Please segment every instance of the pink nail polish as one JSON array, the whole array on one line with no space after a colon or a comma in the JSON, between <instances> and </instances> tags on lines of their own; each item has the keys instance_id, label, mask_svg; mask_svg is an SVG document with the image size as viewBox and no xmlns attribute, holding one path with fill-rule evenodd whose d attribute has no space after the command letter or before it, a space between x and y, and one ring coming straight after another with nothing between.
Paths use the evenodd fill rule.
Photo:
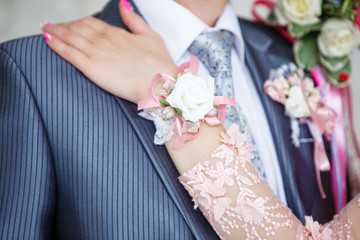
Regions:
<instances>
[{"instance_id":1,"label":"pink nail polish","mask_svg":"<svg viewBox=\"0 0 360 240\"><path fill-rule=\"evenodd\" d=\"M53 37L50 33L45 32L43 35L43 37L44 37L46 41L50 41L54 38Z\"/></svg>"},{"instance_id":2,"label":"pink nail polish","mask_svg":"<svg viewBox=\"0 0 360 240\"><path fill-rule=\"evenodd\" d=\"M43 25L44 27L48 27L51 26L51 23L50 23L46 21L44 21Z\"/></svg>"},{"instance_id":3,"label":"pink nail polish","mask_svg":"<svg viewBox=\"0 0 360 240\"><path fill-rule=\"evenodd\" d=\"M120 0L120 1L128 11L133 10L132 6L131 5L128 1L129 0Z\"/></svg>"}]
</instances>

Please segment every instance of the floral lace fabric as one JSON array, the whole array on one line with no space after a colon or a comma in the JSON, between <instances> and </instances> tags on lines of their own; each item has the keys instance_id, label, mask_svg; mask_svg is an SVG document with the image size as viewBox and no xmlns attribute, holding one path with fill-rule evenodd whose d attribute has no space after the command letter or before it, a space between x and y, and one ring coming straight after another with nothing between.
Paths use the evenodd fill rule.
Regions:
<instances>
[{"instance_id":1,"label":"floral lace fabric","mask_svg":"<svg viewBox=\"0 0 360 240\"><path fill-rule=\"evenodd\" d=\"M222 133L222 144L214 151L209 159L199 163L189 171L178 178L188 191L194 201L194 209L199 208L222 239L327 239L360 239L360 230L354 227L355 223L360 225L360 199L358 195L339 215L335 216L333 221L323 226L313 221L312 217L306 217L305 227L293 214L274 194L265 182L262 177L251 164L250 160L254 156L250 153L256 148L252 145L246 145L247 136L239 131L239 126L232 124L226 134Z\"/></svg>"}]
</instances>

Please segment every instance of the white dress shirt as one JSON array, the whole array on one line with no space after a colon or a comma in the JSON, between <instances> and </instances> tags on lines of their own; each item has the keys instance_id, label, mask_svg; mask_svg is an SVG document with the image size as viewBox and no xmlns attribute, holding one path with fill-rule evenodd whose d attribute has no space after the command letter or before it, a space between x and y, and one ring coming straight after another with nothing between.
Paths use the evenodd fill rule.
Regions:
<instances>
[{"instance_id":1,"label":"white dress shirt","mask_svg":"<svg viewBox=\"0 0 360 240\"><path fill-rule=\"evenodd\" d=\"M235 102L239 104L247 118L252 133L254 137L259 154L264 166L268 183L275 193L282 201L286 203L286 201L281 174L275 149L273 140L264 110L257 92L249 72L246 66L244 58L245 54L244 43L237 17L229 3L226 6L214 27L209 27L205 23L183 6L174 1L168 0L133 0L151 28L161 35L172 59L178 66L191 58L188 49L191 44L200 33L210 31L215 31L223 29L232 32L235 37L232 52L232 65L235 95ZM200 62L199 74L208 74L207 70Z\"/></svg>"}]
</instances>

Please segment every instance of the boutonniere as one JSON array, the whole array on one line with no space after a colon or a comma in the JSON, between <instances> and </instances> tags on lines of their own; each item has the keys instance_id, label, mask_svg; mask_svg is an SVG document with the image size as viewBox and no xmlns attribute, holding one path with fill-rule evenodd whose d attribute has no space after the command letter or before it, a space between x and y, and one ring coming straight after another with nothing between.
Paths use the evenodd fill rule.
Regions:
<instances>
[{"instance_id":1,"label":"boutonniere","mask_svg":"<svg viewBox=\"0 0 360 240\"><path fill-rule=\"evenodd\" d=\"M321 183L320 174L321 171L330 171L330 164L326 152L323 139L324 137L329 139L334 130L335 122L337 116L336 112L325 103L318 88L314 86L313 80L305 75L304 71L300 68L296 68L294 64L289 65L284 65L277 70L272 70L270 74L270 79L264 82L264 90L271 99L283 105L284 105L286 115L291 118L291 127L292 133L291 135L293 144L299 147L301 142L299 138L299 129L298 124L301 123L307 124L312 135L314 143L314 163L318 181L319 190L323 197L326 197ZM309 139L304 140L309 141Z\"/></svg>"},{"instance_id":2,"label":"boutonniere","mask_svg":"<svg viewBox=\"0 0 360 240\"><path fill-rule=\"evenodd\" d=\"M254 16L257 20L276 27L285 36L294 43L293 48L296 63L301 68L310 72L316 65L321 65L328 81L336 87L343 87L348 86L352 71L351 68L351 62L349 56L359 44L360 12L360 0L306 0L298 1L278 0L276 4L267 0L255 1L253 12ZM261 19L256 13L255 8L258 5L264 5L272 11L265 20Z\"/></svg>"},{"instance_id":3,"label":"boutonniere","mask_svg":"<svg viewBox=\"0 0 360 240\"><path fill-rule=\"evenodd\" d=\"M352 162L360 160L360 148L354 131L351 90L349 85L352 73L350 55L359 44L360 14L360 0L300 0L296 1L280 0L275 1L265 0L255 0L252 9L252 14L256 21L272 26L293 44L294 60L300 69L296 69L295 64L290 72L282 80L277 77L270 78L271 82L267 82L265 89L272 98L285 106L286 113L291 119L291 135L293 143L298 146L303 142L315 141L314 162L320 191L324 197L320 181L319 169L328 169L328 162L325 157L325 150L318 151L323 147L322 140L324 136L330 140L332 165L331 173L333 184L333 194L337 210L340 211L346 202L347 191L346 184L348 159ZM307 123L314 139L299 139L299 123ZM259 4L271 10L265 19L256 11ZM292 80L287 78L296 70L296 76L302 81L300 85L292 85ZM311 73L315 88L310 78L305 77L304 72ZM352 155L348 154L349 150L356 153ZM330 135L333 131L337 133L332 135L330 139ZM285 75L279 72L279 76Z\"/></svg>"}]
</instances>

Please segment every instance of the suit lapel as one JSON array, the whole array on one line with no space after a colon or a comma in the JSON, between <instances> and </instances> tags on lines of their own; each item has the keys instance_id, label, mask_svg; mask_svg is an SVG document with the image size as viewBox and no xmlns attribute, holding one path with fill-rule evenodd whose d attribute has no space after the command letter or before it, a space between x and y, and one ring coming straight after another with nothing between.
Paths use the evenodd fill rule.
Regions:
<instances>
[{"instance_id":1,"label":"suit lapel","mask_svg":"<svg viewBox=\"0 0 360 240\"><path fill-rule=\"evenodd\" d=\"M183 187L178 180L179 174L164 146L156 146L153 142L155 131L154 125L152 122L139 117L137 113L136 105L121 99L114 97L125 115L135 131L144 148L147 153L170 196L192 231L196 239L218 239L217 235L199 210L195 211L193 208L193 204L187 191ZM126 29L119 15L118 5L118 1L111 1L97 17L113 25ZM140 14L132 1L129 1L134 8L134 11Z\"/></svg>"},{"instance_id":2,"label":"suit lapel","mask_svg":"<svg viewBox=\"0 0 360 240\"><path fill-rule=\"evenodd\" d=\"M271 68L278 68L283 64L291 61L292 57L292 53L287 50L287 47L283 47L281 52L283 56L271 53L273 43L272 39L260 30L251 23L240 19L240 24L245 44L245 60L255 85L265 111L275 145L276 151L281 171L288 205L297 216L305 216L305 210L301 201L295 180L294 173L294 167L291 161L292 157L289 153L288 146L290 142L291 145L290 132L284 130L284 126L290 126L289 120L284 114L284 107L270 99L263 91L263 83L268 78Z\"/></svg>"}]
</instances>

